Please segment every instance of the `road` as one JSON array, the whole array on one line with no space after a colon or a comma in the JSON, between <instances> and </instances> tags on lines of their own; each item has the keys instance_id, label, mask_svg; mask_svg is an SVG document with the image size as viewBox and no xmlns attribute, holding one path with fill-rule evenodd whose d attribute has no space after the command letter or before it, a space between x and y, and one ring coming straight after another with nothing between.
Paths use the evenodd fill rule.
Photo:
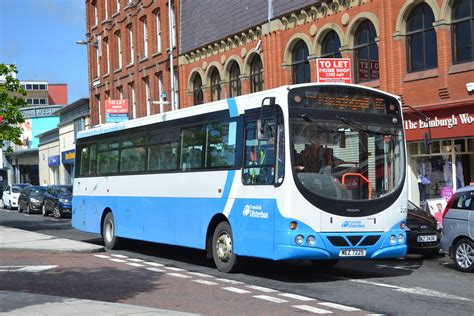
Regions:
<instances>
[{"instance_id":1,"label":"road","mask_svg":"<svg viewBox=\"0 0 474 316\"><path fill-rule=\"evenodd\" d=\"M54 254L7 251L0 252L0 266L15 266L19 267L33 265L58 266L48 270L30 274L25 279L19 271L0 272L0 290L16 291L101 300L183 311L208 315L229 314L287 315L294 312L310 315L316 313L330 312L336 315L388 314L393 315L471 315L474 309L473 274L457 272L448 257L427 259L413 254L404 259L375 261L355 260L340 262L333 268L315 268L305 261L287 262L275 262L263 260L247 259L241 273L225 274L218 272L202 251L147 243L129 241L124 250L95 254ZM0 210L0 225L8 226L92 243L101 244L100 236L82 233L71 229L70 220L22 214L12 211Z\"/></svg>"}]
</instances>

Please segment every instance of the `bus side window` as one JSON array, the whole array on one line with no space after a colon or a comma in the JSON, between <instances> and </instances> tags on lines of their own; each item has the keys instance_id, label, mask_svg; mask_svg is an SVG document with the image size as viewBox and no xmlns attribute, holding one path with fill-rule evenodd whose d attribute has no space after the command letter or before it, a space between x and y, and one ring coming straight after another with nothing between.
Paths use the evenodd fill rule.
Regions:
<instances>
[{"instance_id":1,"label":"bus side window","mask_svg":"<svg viewBox=\"0 0 474 316\"><path fill-rule=\"evenodd\" d=\"M248 122L246 123L245 132L245 160L243 170L243 178L242 180L244 184L274 184L275 180L275 170L276 148L275 142L276 136L276 120L274 119L267 119L265 126L265 134L269 137L264 139L258 139L257 126L257 121Z\"/></svg>"}]
</instances>

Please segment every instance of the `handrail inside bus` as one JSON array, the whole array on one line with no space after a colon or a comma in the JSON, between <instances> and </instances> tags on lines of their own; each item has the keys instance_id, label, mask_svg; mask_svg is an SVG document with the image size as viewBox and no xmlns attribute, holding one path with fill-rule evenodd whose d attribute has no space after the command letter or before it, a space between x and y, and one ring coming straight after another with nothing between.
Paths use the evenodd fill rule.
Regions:
<instances>
[{"instance_id":1,"label":"handrail inside bus","mask_svg":"<svg viewBox=\"0 0 474 316\"><path fill-rule=\"evenodd\" d=\"M346 176L356 176L361 178L366 182L368 183L368 198L370 201L372 193L372 188L371 181L363 175L360 173L345 173L342 177L342 182L343 186L345 184L345 180Z\"/></svg>"}]
</instances>

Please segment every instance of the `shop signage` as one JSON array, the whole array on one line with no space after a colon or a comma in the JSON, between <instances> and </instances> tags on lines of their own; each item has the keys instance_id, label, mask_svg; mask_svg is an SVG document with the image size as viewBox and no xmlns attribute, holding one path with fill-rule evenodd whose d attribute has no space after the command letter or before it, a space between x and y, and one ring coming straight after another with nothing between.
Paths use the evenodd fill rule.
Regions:
<instances>
[{"instance_id":1,"label":"shop signage","mask_svg":"<svg viewBox=\"0 0 474 316\"><path fill-rule=\"evenodd\" d=\"M347 83L351 83L351 64L350 59L346 58L317 58L317 68L318 82L332 82Z\"/></svg>"},{"instance_id":2,"label":"shop signage","mask_svg":"<svg viewBox=\"0 0 474 316\"><path fill-rule=\"evenodd\" d=\"M105 104L106 116L106 123L113 123L127 121L128 119L128 100L106 100Z\"/></svg>"},{"instance_id":3,"label":"shop signage","mask_svg":"<svg viewBox=\"0 0 474 316\"><path fill-rule=\"evenodd\" d=\"M60 156L58 155L54 155L56 156L50 156L48 159L48 166L52 167L55 166L59 166L60 164Z\"/></svg>"},{"instance_id":4,"label":"shop signage","mask_svg":"<svg viewBox=\"0 0 474 316\"><path fill-rule=\"evenodd\" d=\"M409 120L405 121L405 129L407 130L428 128L428 126L431 128L446 127L450 129L458 125L468 125L474 123L474 115L467 113L462 113L455 115L453 114L449 117L439 118L436 116L432 118L427 122L422 120L414 121Z\"/></svg>"},{"instance_id":5,"label":"shop signage","mask_svg":"<svg viewBox=\"0 0 474 316\"><path fill-rule=\"evenodd\" d=\"M41 117L58 116L53 114L59 109L63 107L61 106L49 106L47 107L36 107L32 108L26 107L20 110L23 115L24 118L34 118Z\"/></svg>"},{"instance_id":6,"label":"shop signage","mask_svg":"<svg viewBox=\"0 0 474 316\"><path fill-rule=\"evenodd\" d=\"M62 163L65 164L74 164L75 156L75 150L73 149L74 150L70 150L62 152Z\"/></svg>"},{"instance_id":7,"label":"shop signage","mask_svg":"<svg viewBox=\"0 0 474 316\"><path fill-rule=\"evenodd\" d=\"M378 61L366 60L359 59L358 62L358 66L359 80L362 81L367 81L374 80L379 78L379 63Z\"/></svg>"}]
</instances>

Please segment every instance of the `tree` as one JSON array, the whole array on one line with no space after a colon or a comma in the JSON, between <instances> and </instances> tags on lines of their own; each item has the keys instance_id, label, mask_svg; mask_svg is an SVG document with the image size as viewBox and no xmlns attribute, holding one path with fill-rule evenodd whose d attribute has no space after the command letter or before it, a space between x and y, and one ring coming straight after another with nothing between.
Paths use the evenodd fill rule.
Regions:
<instances>
[{"instance_id":1,"label":"tree","mask_svg":"<svg viewBox=\"0 0 474 316\"><path fill-rule=\"evenodd\" d=\"M26 101L24 97L26 93L21 87L18 79L16 79L17 70L15 65L6 65L0 62L0 145L2 149L7 145L6 152L11 152L12 150L11 143L18 145L22 145L21 137L22 133L22 129L18 126L25 121L20 110L20 108L26 105Z\"/></svg>"}]
</instances>

